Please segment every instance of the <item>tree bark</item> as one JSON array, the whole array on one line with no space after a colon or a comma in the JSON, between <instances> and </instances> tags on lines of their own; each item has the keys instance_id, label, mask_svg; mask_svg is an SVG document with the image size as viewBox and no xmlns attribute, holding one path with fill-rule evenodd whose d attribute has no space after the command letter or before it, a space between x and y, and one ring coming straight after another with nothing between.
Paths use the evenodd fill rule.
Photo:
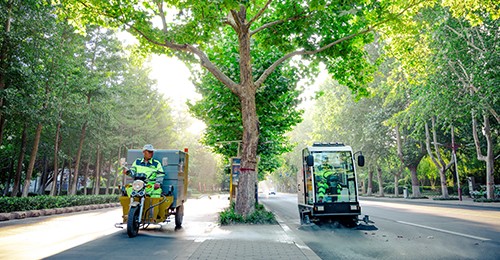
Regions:
<instances>
[{"instance_id":1,"label":"tree bark","mask_svg":"<svg viewBox=\"0 0 500 260\"><path fill-rule=\"evenodd\" d=\"M255 95L247 95L242 98L241 104L242 106L243 135L242 142L243 145L240 172L235 210L240 214L247 216L254 212L255 208L255 185L257 182L257 163L256 159L258 140L258 128L255 101Z\"/></svg>"},{"instance_id":2,"label":"tree bark","mask_svg":"<svg viewBox=\"0 0 500 260\"><path fill-rule=\"evenodd\" d=\"M394 174L394 193L395 197L399 197L399 174Z\"/></svg>"},{"instance_id":3,"label":"tree bark","mask_svg":"<svg viewBox=\"0 0 500 260\"><path fill-rule=\"evenodd\" d=\"M2 180L4 183L4 188L1 194L5 197L8 194L10 186L11 181L13 177L14 171L14 164L13 160L9 160L9 168L8 172L9 172L7 176L2 176L6 178L7 179Z\"/></svg>"},{"instance_id":4,"label":"tree bark","mask_svg":"<svg viewBox=\"0 0 500 260\"><path fill-rule=\"evenodd\" d=\"M418 198L422 197L419 186L420 187L417 175L417 166L419 165L410 165L408 166L407 166L411 173L412 189L412 197L417 198Z\"/></svg>"},{"instance_id":5,"label":"tree bark","mask_svg":"<svg viewBox=\"0 0 500 260\"><path fill-rule=\"evenodd\" d=\"M412 188L412 196L415 197L421 197L421 195L417 173L417 167L423 156L423 154L420 154L419 156L414 162L406 163L405 162L403 154L402 149L401 137L399 129L399 125L396 125L396 130L395 128L396 133L397 153L402 165L404 165L409 169L411 174Z\"/></svg>"},{"instance_id":6,"label":"tree bark","mask_svg":"<svg viewBox=\"0 0 500 260\"><path fill-rule=\"evenodd\" d=\"M95 175L94 184L94 195L99 195L100 189L100 175L101 165L100 167L101 161L101 153L99 144L97 148L96 159Z\"/></svg>"},{"instance_id":7,"label":"tree bark","mask_svg":"<svg viewBox=\"0 0 500 260\"><path fill-rule=\"evenodd\" d=\"M74 176L73 181L71 186L71 190L70 195L75 195L76 193L78 180L79 174L79 168L81 159L81 155L83 148L86 131L87 124L86 120L82 126L79 142L79 146L77 152L75 165L74 172ZM90 103L90 97L88 100L89 100Z\"/></svg>"},{"instance_id":8,"label":"tree bark","mask_svg":"<svg viewBox=\"0 0 500 260\"><path fill-rule=\"evenodd\" d=\"M50 192L50 196L55 196L57 189L57 180L59 172L58 158L60 142L60 133L61 125L62 111L60 111L59 114L59 118L56 130L54 145L54 166L52 180L52 184Z\"/></svg>"},{"instance_id":9,"label":"tree bark","mask_svg":"<svg viewBox=\"0 0 500 260\"><path fill-rule=\"evenodd\" d=\"M43 126L41 123L39 123L36 130L33 148L31 153L29 165L26 174L26 178L24 183L24 187L22 193L22 197L27 197L28 195L30 185L36 159L38 151L39 141L40 143L40 138Z\"/></svg>"},{"instance_id":10,"label":"tree bark","mask_svg":"<svg viewBox=\"0 0 500 260\"><path fill-rule=\"evenodd\" d=\"M86 163L85 172L84 171L84 176L83 180L82 185L84 188L84 195L87 195L88 194L87 187L88 174L90 166L90 157L89 159Z\"/></svg>"},{"instance_id":11,"label":"tree bark","mask_svg":"<svg viewBox=\"0 0 500 260\"><path fill-rule=\"evenodd\" d=\"M481 146L480 148L480 143L477 132L477 124L474 113L472 113L473 136L477 154L477 160L485 161L486 165L486 192L488 200L494 198L494 163L495 160L493 151L494 147L490 126L488 115L485 111L483 117L483 130L482 132L486 139L487 149L486 155L482 155Z\"/></svg>"},{"instance_id":12,"label":"tree bark","mask_svg":"<svg viewBox=\"0 0 500 260\"><path fill-rule=\"evenodd\" d=\"M23 166L23 163L26 151L27 139L27 123L25 122L23 126L21 142L21 146L17 164L15 178L11 195L13 197L17 196L20 187L22 170Z\"/></svg>"},{"instance_id":13,"label":"tree bark","mask_svg":"<svg viewBox=\"0 0 500 260\"><path fill-rule=\"evenodd\" d=\"M379 167L377 167L377 175L379 190L379 195L380 197L384 197L384 191L382 175L382 169Z\"/></svg>"},{"instance_id":14,"label":"tree bark","mask_svg":"<svg viewBox=\"0 0 500 260\"><path fill-rule=\"evenodd\" d=\"M111 165L112 165L110 161L107 161L105 165L105 169L107 169L107 174L106 184L105 195L107 195L109 194L109 190L111 185L111 173L112 169Z\"/></svg>"},{"instance_id":15,"label":"tree bark","mask_svg":"<svg viewBox=\"0 0 500 260\"><path fill-rule=\"evenodd\" d=\"M249 25L246 20L246 8L241 4L239 12L232 11L231 14L234 21L232 25L238 35L240 61L239 59L240 73L240 84L237 88L232 90L238 97L240 101L243 127L241 164L236 203L235 208L236 212L244 216L247 216L253 213L255 209L255 189L257 181L257 150L259 135L258 121L255 98L256 90L253 79L252 66L250 52L250 38Z\"/></svg>"},{"instance_id":16,"label":"tree bark","mask_svg":"<svg viewBox=\"0 0 500 260\"><path fill-rule=\"evenodd\" d=\"M426 144L426 149L428 154L432 161L438 169L440 178L441 192L443 198L449 198L447 186L446 171L454 164L453 157L447 165L443 160L438 146L436 129L435 128L435 117L432 117L432 128L434 148L434 154L431 150L431 146L429 129L427 121L425 124ZM436 156L433 155L436 154Z\"/></svg>"},{"instance_id":17,"label":"tree bark","mask_svg":"<svg viewBox=\"0 0 500 260\"><path fill-rule=\"evenodd\" d=\"M367 191L366 195L369 196L373 195L373 170L371 166L368 171L367 187Z\"/></svg>"},{"instance_id":18,"label":"tree bark","mask_svg":"<svg viewBox=\"0 0 500 260\"><path fill-rule=\"evenodd\" d=\"M41 195L44 195L45 187L46 189L48 170L48 162L47 157L48 156L44 155L43 162L43 170L41 178L39 187L38 188L37 193Z\"/></svg>"}]
</instances>

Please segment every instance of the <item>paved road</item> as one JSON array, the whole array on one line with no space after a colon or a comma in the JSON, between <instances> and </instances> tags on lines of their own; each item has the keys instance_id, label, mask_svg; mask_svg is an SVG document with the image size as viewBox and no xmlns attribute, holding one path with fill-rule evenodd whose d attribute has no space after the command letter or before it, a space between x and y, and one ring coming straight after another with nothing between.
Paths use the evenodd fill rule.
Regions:
<instances>
[{"instance_id":1,"label":"paved road","mask_svg":"<svg viewBox=\"0 0 500 260\"><path fill-rule=\"evenodd\" d=\"M332 225L319 225L300 226L299 222L295 195L279 194L275 196L264 196L259 199L278 216L281 225L247 225L223 227L217 225L218 212L228 206L227 196L187 200L183 229L175 229L173 223L140 231L138 237L129 239L125 230L114 228L114 223L120 220L121 208L107 209L37 218L0 222L0 259L133 259L151 257L165 259L319 259L368 259L496 259L500 250L500 207L472 207L464 205L447 206L406 201L402 202L366 199L362 201L363 213L369 214L375 223L369 226L363 225L356 229L337 228Z\"/></svg>"},{"instance_id":2,"label":"paved road","mask_svg":"<svg viewBox=\"0 0 500 260\"><path fill-rule=\"evenodd\" d=\"M67 214L0 222L0 259L40 259L44 258L53 259L110 259L119 258L123 259L140 258L145 254L162 256L162 259L174 259L183 253L183 249L189 248L196 239L200 239L209 234L217 227L217 213L228 205L227 198L215 197L211 199L205 197L198 200L188 200L185 207L185 214L183 228L175 229L175 224L171 222L160 226L151 226L146 230L140 230L138 238L129 239L126 233L126 229L117 229L114 224L121 221L122 207Z\"/></svg>"},{"instance_id":3,"label":"paved road","mask_svg":"<svg viewBox=\"0 0 500 260\"><path fill-rule=\"evenodd\" d=\"M221 226L217 224L218 213L230 205L227 196L220 196L204 197L200 199L189 199L185 205L185 213L183 227L175 230L173 223L161 226L152 226L146 230L141 230L136 238L128 238L125 230L116 229L113 224L121 218L121 208L100 210L63 215L0 222L0 259L95 259L141 259L145 258L164 259L210 259L252 259L315 260L319 259L314 253L301 242L293 239L285 233L280 225L243 225Z\"/></svg>"},{"instance_id":4,"label":"paved road","mask_svg":"<svg viewBox=\"0 0 500 260\"><path fill-rule=\"evenodd\" d=\"M289 228L291 233L298 237L322 259L472 259L499 259L500 251L500 208L478 207L473 207L465 205L451 205L422 203L420 206L416 200L407 205L404 201L390 200L361 200L362 214L367 214L375 223L371 225L361 225L358 229L338 228L333 225L320 225L300 226L295 195L279 194L275 196L265 196L259 200L276 213L281 220L283 225Z\"/></svg>"}]
</instances>

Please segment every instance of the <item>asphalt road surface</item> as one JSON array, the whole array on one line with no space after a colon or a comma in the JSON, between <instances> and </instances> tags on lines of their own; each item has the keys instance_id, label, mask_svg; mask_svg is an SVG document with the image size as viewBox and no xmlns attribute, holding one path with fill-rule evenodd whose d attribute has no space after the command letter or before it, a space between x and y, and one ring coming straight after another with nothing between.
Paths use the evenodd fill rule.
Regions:
<instances>
[{"instance_id":1,"label":"asphalt road surface","mask_svg":"<svg viewBox=\"0 0 500 260\"><path fill-rule=\"evenodd\" d=\"M362 224L356 228L338 227L332 224L314 225L299 225L296 195L276 193L277 195L264 195L258 200L275 213L287 236L306 245L323 259L500 259L500 208L490 208L434 205L415 202L409 203L374 200L361 200L362 214L367 214L374 223L368 225ZM121 219L121 208L115 208L2 222L0 222L0 259L138 259L147 258L170 259L182 259L183 250L191 248L194 244L209 238L228 236L227 231L217 225L217 213L228 205L227 195L188 200L185 206L184 222L182 229L175 229L173 222L158 226L152 226L146 230L141 230L137 238L128 238L126 230L115 228L114 224ZM251 229L240 235L251 240Z\"/></svg>"},{"instance_id":2,"label":"asphalt road surface","mask_svg":"<svg viewBox=\"0 0 500 260\"><path fill-rule=\"evenodd\" d=\"M129 238L125 229L116 228L114 224L121 221L122 211L121 207L66 214L0 222L0 259L106 259L143 259L147 258L170 259L175 259L196 240L202 239L207 236L216 236L218 231L217 218L219 212L228 205L227 196L216 196L212 198L190 199L186 202L184 219L182 228L176 230L173 215L170 222L162 225L152 225L146 230L140 230L137 238Z\"/></svg>"},{"instance_id":3,"label":"asphalt road surface","mask_svg":"<svg viewBox=\"0 0 500 260\"><path fill-rule=\"evenodd\" d=\"M285 229L289 229L291 234L298 237L322 259L500 259L500 213L499 208L487 208L460 206L452 206L412 203L369 200L361 198L362 214L370 215L370 219L374 222L367 225L362 222L357 228L348 228L331 224L322 224L300 225L299 220L296 195L279 193L275 195L268 195L260 197L260 201L277 215Z\"/></svg>"}]
</instances>

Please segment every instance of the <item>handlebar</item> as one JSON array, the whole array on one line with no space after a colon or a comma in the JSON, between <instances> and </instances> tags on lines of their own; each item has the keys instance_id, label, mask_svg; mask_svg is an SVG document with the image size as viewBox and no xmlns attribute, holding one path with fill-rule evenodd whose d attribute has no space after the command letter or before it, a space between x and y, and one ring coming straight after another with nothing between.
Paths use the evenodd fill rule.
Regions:
<instances>
[{"instance_id":1,"label":"handlebar","mask_svg":"<svg viewBox=\"0 0 500 260\"><path fill-rule=\"evenodd\" d=\"M123 167L125 170L126 174L135 179L137 179L145 181L156 181L154 180L148 179L145 173L137 173L131 169L127 168L128 167ZM164 172L160 171L155 171L156 174L164 174ZM162 179L163 179L163 176L159 177ZM158 177L157 178L158 180Z\"/></svg>"}]
</instances>

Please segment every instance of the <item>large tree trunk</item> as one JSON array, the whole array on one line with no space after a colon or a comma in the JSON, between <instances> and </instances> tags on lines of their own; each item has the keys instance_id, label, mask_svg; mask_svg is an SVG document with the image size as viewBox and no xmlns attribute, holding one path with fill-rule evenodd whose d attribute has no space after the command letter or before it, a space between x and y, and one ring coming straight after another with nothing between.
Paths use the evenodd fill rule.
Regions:
<instances>
[{"instance_id":1,"label":"large tree trunk","mask_svg":"<svg viewBox=\"0 0 500 260\"><path fill-rule=\"evenodd\" d=\"M373 195L373 171L372 167L370 167L368 172L367 185L367 190L366 195L369 196Z\"/></svg>"},{"instance_id":2,"label":"large tree trunk","mask_svg":"<svg viewBox=\"0 0 500 260\"><path fill-rule=\"evenodd\" d=\"M71 170L70 164L70 160L68 159L64 159L62 162L61 169L59 187L58 185L57 195L61 195L63 190L63 188L65 181L65 171L67 165L68 171L70 174L70 168Z\"/></svg>"},{"instance_id":3,"label":"large tree trunk","mask_svg":"<svg viewBox=\"0 0 500 260\"><path fill-rule=\"evenodd\" d=\"M239 98L241 106L243 129L242 143L243 147L242 151L240 172L235 209L237 213L247 216L254 212L255 208L255 195L257 179L257 150L259 135L259 131L255 97L257 87L254 83L252 70L252 66L250 52L250 37L249 26L246 20L246 8L240 5L240 11L232 14L234 21L233 25L238 34L239 49L240 83L239 89L235 90Z\"/></svg>"},{"instance_id":4,"label":"large tree trunk","mask_svg":"<svg viewBox=\"0 0 500 260\"><path fill-rule=\"evenodd\" d=\"M13 160L9 160L9 167L8 174L7 176L3 175L2 177L2 181L4 184L4 188L2 192L1 191L2 196L7 196L8 191L9 193L10 183L11 181L13 176L14 170L14 164Z\"/></svg>"},{"instance_id":5,"label":"large tree trunk","mask_svg":"<svg viewBox=\"0 0 500 260\"><path fill-rule=\"evenodd\" d=\"M366 194L366 188L365 181L363 178L360 183L361 187L361 194Z\"/></svg>"},{"instance_id":6,"label":"large tree trunk","mask_svg":"<svg viewBox=\"0 0 500 260\"><path fill-rule=\"evenodd\" d=\"M29 165L26 174L26 178L24 183L24 187L22 193L22 197L27 197L28 195L30 185L36 159L38 151L39 141L40 143L40 138L43 126L41 123L39 123L36 130L33 148L31 153Z\"/></svg>"},{"instance_id":7,"label":"large tree trunk","mask_svg":"<svg viewBox=\"0 0 500 260\"><path fill-rule=\"evenodd\" d=\"M384 191L382 175L382 169L379 167L377 167L377 175L379 190L379 195L380 197L384 197Z\"/></svg>"},{"instance_id":8,"label":"large tree trunk","mask_svg":"<svg viewBox=\"0 0 500 260\"><path fill-rule=\"evenodd\" d=\"M488 115L485 111L483 117L483 130L482 132L486 139L487 149L486 155L482 155L480 142L478 137L477 130L477 123L473 113L472 112L473 133L474 141L476 149L477 155L478 160L485 161L486 163L486 189L487 187L486 193L488 199L494 199L494 160L495 160L493 151L494 147L490 126Z\"/></svg>"},{"instance_id":9,"label":"large tree trunk","mask_svg":"<svg viewBox=\"0 0 500 260\"><path fill-rule=\"evenodd\" d=\"M107 195L109 194L109 190L111 185L111 179L112 173L111 175L112 170L111 161L107 161L104 168L107 169L106 180L106 184L105 195Z\"/></svg>"},{"instance_id":10,"label":"large tree trunk","mask_svg":"<svg viewBox=\"0 0 500 260\"><path fill-rule=\"evenodd\" d=\"M425 123L426 145L426 150L432 161L438 169L440 178L441 192L443 198L449 198L447 186L446 171L454 164L453 157L447 165L443 160L438 146L436 129L435 128L435 117L432 117L432 131L433 135L434 153L431 150L430 135L427 122Z\"/></svg>"},{"instance_id":11,"label":"large tree trunk","mask_svg":"<svg viewBox=\"0 0 500 260\"><path fill-rule=\"evenodd\" d=\"M79 142L79 146L77 152L75 168L74 176L74 180L72 184L71 193L72 195L76 194L77 185L78 179L80 162L81 158L81 154L83 149L84 142L86 134L86 130L88 122L89 121L85 121L82 126ZM91 97L91 92L87 93L87 106L90 107ZM92 64L94 61L93 59ZM97 48L97 43L96 46Z\"/></svg>"},{"instance_id":12,"label":"large tree trunk","mask_svg":"<svg viewBox=\"0 0 500 260\"><path fill-rule=\"evenodd\" d=\"M77 153L74 171L74 176L70 191L71 196L76 194L78 179L79 173L79 169L81 157L81 155L83 148L86 130L87 125L87 121L86 120L82 126L79 142L79 145Z\"/></svg>"},{"instance_id":13,"label":"large tree trunk","mask_svg":"<svg viewBox=\"0 0 500 260\"><path fill-rule=\"evenodd\" d=\"M417 169L418 165L411 165L407 166L411 173L412 189L412 197L416 198L420 198L421 196L420 187L417 175Z\"/></svg>"},{"instance_id":14,"label":"large tree trunk","mask_svg":"<svg viewBox=\"0 0 500 260\"><path fill-rule=\"evenodd\" d=\"M412 197L421 197L419 181L418 182L417 169L418 165L423 155L418 158L415 162L407 164L405 164L402 148L401 137L399 129L399 125L396 125L396 130L395 128L396 133L397 153L402 165L406 165L406 166L410 171L411 175L412 187Z\"/></svg>"},{"instance_id":15,"label":"large tree trunk","mask_svg":"<svg viewBox=\"0 0 500 260\"><path fill-rule=\"evenodd\" d=\"M17 196L20 187L22 170L23 166L23 163L25 155L27 142L27 123L25 122L23 126L21 142L21 146L17 164L16 173L13 188L11 195L13 197Z\"/></svg>"},{"instance_id":16,"label":"large tree trunk","mask_svg":"<svg viewBox=\"0 0 500 260\"><path fill-rule=\"evenodd\" d=\"M85 172L84 171L84 176L83 180L82 185L84 188L84 195L87 195L88 193L87 188L87 184L88 174L90 166L90 157L89 159L86 163Z\"/></svg>"},{"instance_id":17,"label":"large tree trunk","mask_svg":"<svg viewBox=\"0 0 500 260\"><path fill-rule=\"evenodd\" d=\"M44 192L47 184L48 174L48 162L47 157L48 156L44 155L43 162L43 170L41 178L39 187L37 193L41 195L44 195Z\"/></svg>"},{"instance_id":18,"label":"large tree trunk","mask_svg":"<svg viewBox=\"0 0 500 260\"><path fill-rule=\"evenodd\" d=\"M101 165L100 167L101 161L101 153L99 144L97 148L96 159L95 175L94 184L94 195L99 195L100 189L100 177Z\"/></svg>"},{"instance_id":19,"label":"large tree trunk","mask_svg":"<svg viewBox=\"0 0 500 260\"><path fill-rule=\"evenodd\" d=\"M394 193L395 197L399 197L399 174L394 174Z\"/></svg>"},{"instance_id":20,"label":"large tree trunk","mask_svg":"<svg viewBox=\"0 0 500 260\"><path fill-rule=\"evenodd\" d=\"M58 158L60 142L60 133L61 125L62 111L60 111L59 114L59 118L56 130L54 145L54 167L52 179L52 184L50 192L50 196L55 196L57 191L57 182L59 171Z\"/></svg>"},{"instance_id":21,"label":"large tree trunk","mask_svg":"<svg viewBox=\"0 0 500 260\"><path fill-rule=\"evenodd\" d=\"M238 185L236 204L235 208L237 213L247 216L254 212L255 208L255 185L257 182L257 163L256 159L258 140L258 123L255 102L255 95L249 95L242 96L241 104L242 108L243 134L242 143L243 145L241 163L240 173Z\"/></svg>"}]
</instances>

